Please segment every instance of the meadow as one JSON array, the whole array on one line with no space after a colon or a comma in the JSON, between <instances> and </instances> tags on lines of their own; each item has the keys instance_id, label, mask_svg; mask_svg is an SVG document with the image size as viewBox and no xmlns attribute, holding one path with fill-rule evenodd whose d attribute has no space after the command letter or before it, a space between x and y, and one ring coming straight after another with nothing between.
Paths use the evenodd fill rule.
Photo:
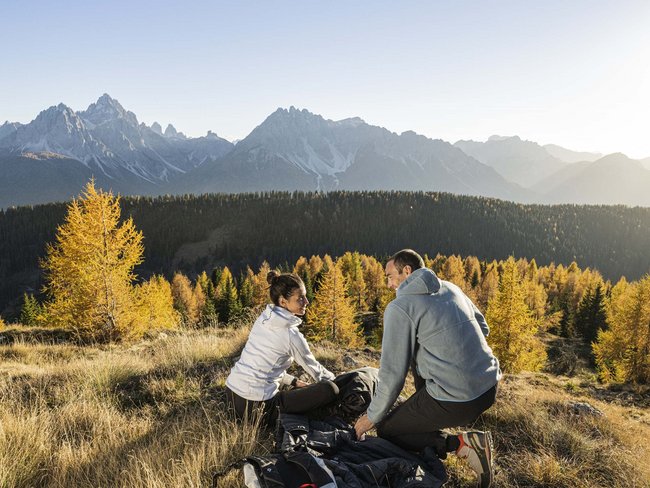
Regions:
<instances>
[{"instance_id":1,"label":"meadow","mask_svg":"<svg viewBox=\"0 0 650 488\"><path fill-rule=\"evenodd\" d=\"M233 327L190 329L151 335L130 344L78 345L55 329L9 326L0 333L0 487L189 487L210 486L213 472L246 455L268 453L272 446L272 434L254 423L238 424L223 404L224 381L248 334L250 319ZM496 447L496 487L610 487L625 488L650 486L650 408L647 391L605 387L595 382L595 376L584 364L572 369L571 376L558 374L558 365L574 361L570 342L559 347L553 344L556 353L545 371L504 376L496 405L478 420L474 427L493 431ZM315 356L337 374L361 365L377 365L380 351L370 348L342 351L341 347L325 341L313 345ZM472 471L452 457L446 463L450 477L447 487L474 487ZM220 487L243 487L242 473L236 469L220 480ZM603 415L586 414L575 407L575 403L589 403ZM409 378L405 394L413 387Z\"/></svg>"}]
</instances>

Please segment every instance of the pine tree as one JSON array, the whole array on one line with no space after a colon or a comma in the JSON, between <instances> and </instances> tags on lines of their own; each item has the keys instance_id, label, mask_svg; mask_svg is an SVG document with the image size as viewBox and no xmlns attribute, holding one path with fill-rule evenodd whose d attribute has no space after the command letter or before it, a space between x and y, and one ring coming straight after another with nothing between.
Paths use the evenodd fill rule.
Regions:
<instances>
[{"instance_id":1,"label":"pine tree","mask_svg":"<svg viewBox=\"0 0 650 488\"><path fill-rule=\"evenodd\" d=\"M253 295L254 291L253 286L253 280L254 274L250 266L247 266L246 271L241 274L239 282L240 284L239 291L238 291L241 304L243 308L253 308Z\"/></svg>"},{"instance_id":2,"label":"pine tree","mask_svg":"<svg viewBox=\"0 0 650 488\"><path fill-rule=\"evenodd\" d=\"M136 230L131 218L120 224L120 199L95 188L93 180L87 184L81 197L70 204L64 223L57 228L55 243L47 246L46 257L42 264L46 280L45 290L52 300L47 304L47 321L54 325L74 329L82 338L111 339L132 335L129 330L137 317L133 306L134 296L132 283L135 278L134 267L142 262L142 234Z\"/></svg>"},{"instance_id":3,"label":"pine tree","mask_svg":"<svg viewBox=\"0 0 650 488\"><path fill-rule=\"evenodd\" d=\"M236 283L227 265L223 269L220 275L219 281L215 288L216 300L216 309L220 322L227 323L241 315L242 309L241 303L238 296Z\"/></svg>"},{"instance_id":4,"label":"pine tree","mask_svg":"<svg viewBox=\"0 0 650 488\"><path fill-rule=\"evenodd\" d=\"M467 256L463 262L465 270L465 280L469 285L472 290L476 289L480 283L481 277L481 269L479 260L474 256Z\"/></svg>"},{"instance_id":5,"label":"pine tree","mask_svg":"<svg viewBox=\"0 0 650 488\"><path fill-rule=\"evenodd\" d=\"M516 373L525 370L538 370L543 366L546 356L544 346L536 336L538 324L525 302L525 291L521 282L517 265L511 256L503 265L503 270L497 294L489 301L486 317L490 330L488 341L499 360L503 370L512 373Z\"/></svg>"},{"instance_id":6,"label":"pine tree","mask_svg":"<svg viewBox=\"0 0 650 488\"><path fill-rule=\"evenodd\" d=\"M309 306L307 313L307 319L310 325L309 333L315 340L327 339L342 345L354 348L362 345L363 341L359 327L355 320L354 306L347 296L347 286L341 271L338 266L331 264L328 270L323 276L320 286L315 294L314 303Z\"/></svg>"},{"instance_id":7,"label":"pine tree","mask_svg":"<svg viewBox=\"0 0 650 488\"><path fill-rule=\"evenodd\" d=\"M581 335L584 341L590 344L596 339L599 331L606 328L606 314L604 301L604 297L600 282L593 291L589 290L585 293L579 305L576 313L575 322L576 331Z\"/></svg>"},{"instance_id":8,"label":"pine tree","mask_svg":"<svg viewBox=\"0 0 650 488\"><path fill-rule=\"evenodd\" d=\"M22 325L35 326L43 319L42 315L43 311L42 308L34 296L31 294L24 293L23 298L23 305L21 311L19 320Z\"/></svg>"},{"instance_id":9,"label":"pine tree","mask_svg":"<svg viewBox=\"0 0 650 488\"><path fill-rule=\"evenodd\" d=\"M204 295L204 305L200 312L200 325L205 327L216 324L218 321L218 315L216 309L216 305L214 297L215 292L213 283L204 270L197 278L196 285L200 285Z\"/></svg>"}]
</instances>

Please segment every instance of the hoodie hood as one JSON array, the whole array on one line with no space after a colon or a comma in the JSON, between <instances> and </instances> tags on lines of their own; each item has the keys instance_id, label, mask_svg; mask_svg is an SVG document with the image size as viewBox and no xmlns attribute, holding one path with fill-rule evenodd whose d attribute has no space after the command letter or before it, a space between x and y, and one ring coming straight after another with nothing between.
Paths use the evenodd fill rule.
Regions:
<instances>
[{"instance_id":1,"label":"hoodie hood","mask_svg":"<svg viewBox=\"0 0 650 488\"><path fill-rule=\"evenodd\" d=\"M270 304L269 303L262 313L262 324L266 326L286 328L295 326L296 327L302 323L302 319L301 319L282 307Z\"/></svg>"},{"instance_id":2,"label":"hoodie hood","mask_svg":"<svg viewBox=\"0 0 650 488\"><path fill-rule=\"evenodd\" d=\"M406 295L428 295L439 292L441 285L441 281L433 271L427 268L420 268L411 273L407 279L399 286L396 292L398 297Z\"/></svg>"}]
</instances>

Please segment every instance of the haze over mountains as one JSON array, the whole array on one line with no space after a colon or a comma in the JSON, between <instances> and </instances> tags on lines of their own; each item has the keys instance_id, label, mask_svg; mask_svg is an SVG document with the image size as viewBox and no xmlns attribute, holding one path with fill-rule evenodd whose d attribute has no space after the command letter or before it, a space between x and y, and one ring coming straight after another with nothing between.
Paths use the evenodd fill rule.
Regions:
<instances>
[{"instance_id":1,"label":"haze over mountains","mask_svg":"<svg viewBox=\"0 0 650 488\"><path fill-rule=\"evenodd\" d=\"M123 194L155 195L168 193L245 192L276 190L394 190L437 191L494 197L522 202L557 203L614 203L650 206L650 159L635 162L621 154L604 156L594 153L579 153L554 145L543 146L516 137L493 136L487 142L459 141L454 144L421 136L411 131L397 134L355 118L332 121L304 110L279 108L236 145L210 132L204 137L188 138L169 124L165 130L156 121L149 127L105 93L85 110L76 112L62 103L44 110L31 123L6 122L0 126L0 207L64 200L77 195L87 180L94 176L98 185Z\"/></svg>"}]
</instances>

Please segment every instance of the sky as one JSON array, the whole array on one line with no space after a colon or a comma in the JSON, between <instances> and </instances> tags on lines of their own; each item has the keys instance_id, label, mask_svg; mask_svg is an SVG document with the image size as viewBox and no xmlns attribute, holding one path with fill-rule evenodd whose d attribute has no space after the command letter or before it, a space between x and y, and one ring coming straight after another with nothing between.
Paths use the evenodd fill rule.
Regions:
<instances>
[{"instance_id":1,"label":"sky","mask_svg":"<svg viewBox=\"0 0 650 488\"><path fill-rule=\"evenodd\" d=\"M650 158L650 0L443 1L377 0L217 1L81 0L0 0L0 124L5 121L28 123L42 110L60 102L81 111L106 92L150 126L155 120L165 128L169 122L188 136L201 136L210 130L229 140L242 139L279 107L296 106L333 120L355 116L398 133L409 130L452 143L460 139L485 140L492 134L514 135L543 144L553 143L575 150L624 153L633 158Z\"/></svg>"}]
</instances>

